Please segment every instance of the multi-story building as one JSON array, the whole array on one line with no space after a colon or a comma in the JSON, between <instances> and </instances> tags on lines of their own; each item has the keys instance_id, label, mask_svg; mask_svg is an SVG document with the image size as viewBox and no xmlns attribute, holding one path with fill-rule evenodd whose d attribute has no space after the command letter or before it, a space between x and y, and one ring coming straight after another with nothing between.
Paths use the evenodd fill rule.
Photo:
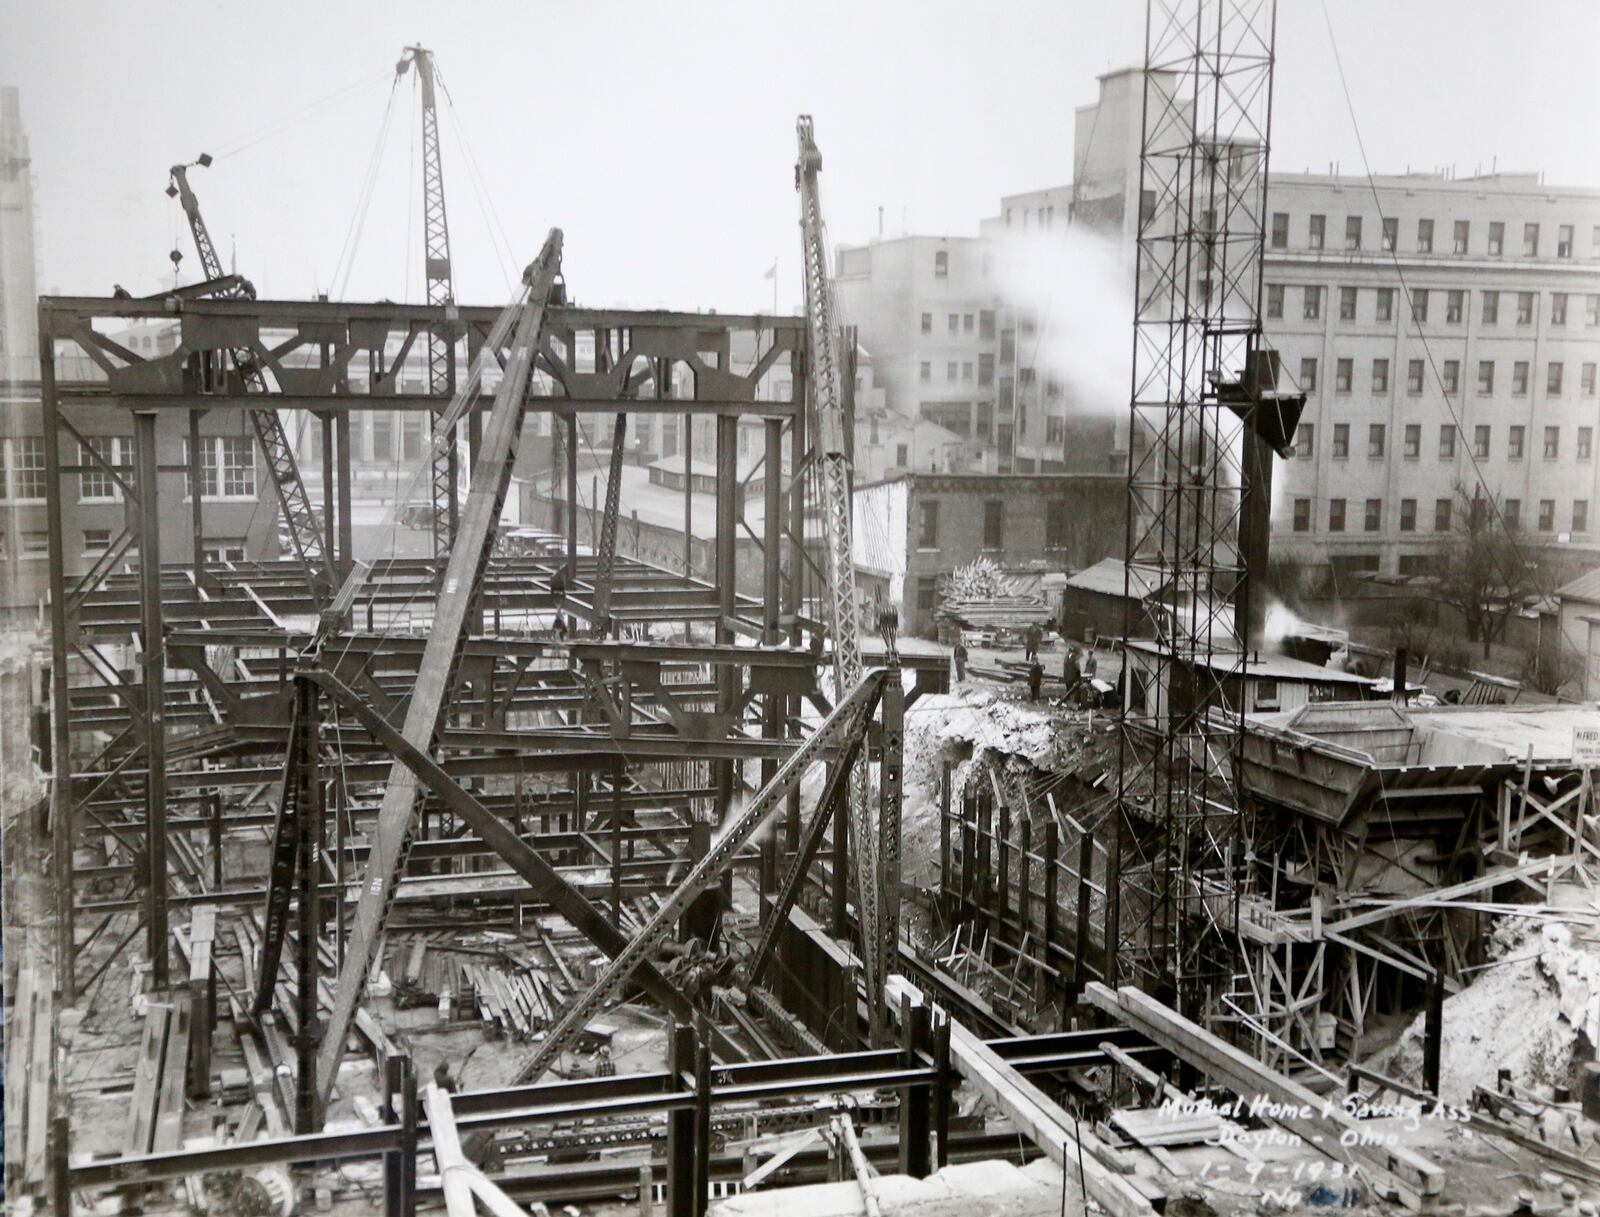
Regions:
<instances>
[{"instance_id":1,"label":"multi-story building","mask_svg":"<svg viewBox=\"0 0 1600 1217\"><path fill-rule=\"evenodd\" d=\"M1600 560L1597 365L1600 361L1600 190L1546 186L1537 175L1501 173L1463 178L1438 173L1366 176L1272 172L1269 181L1261 313L1267 341L1281 353L1284 378L1308 394L1294 456L1277 464L1272 547L1276 560L1354 571L1423 573L1459 524L1458 489L1497 497L1507 521L1570 568ZM1059 227L1063 205L1072 222L1116 237L1132 253L1136 230L1143 73L1131 68L1101 77L1098 101L1077 110L1073 185L1002 199L1001 227Z\"/></svg>"},{"instance_id":2,"label":"multi-story building","mask_svg":"<svg viewBox=\"0 0 1600 1217\"><path fill-rule=\"evenodd\" d=\"M1418 574L1430 568L1440 540L1456 532L1460 493L1496 495L1505 519L1540 544L1580 549L1591 563L1600 553L1600 473L1594 450L1600 419L1600 191L1545 187L1531 174L1449 179L1435 175L1382 176L1373 180L1298 174L1272 175L1262 310L1266 335L1309 400L1291 460L1281 463L1274 514L1276 551L1285 558L1356 570Z\"/></svg>"},{"instance_id":3,"label":"multi-story building","mask_svg":"<svg viewBox=\"0 0 1600 1217\"><path fill-rule=\"evenodd\" d=\"M1059 382L1035 363L1039 347L1036 312L1003 301L992 240L985 237L906 236L837 249L834 284L841 320L858 328L863 346L871 349L875 382L886 391L887 410L935 423L964 441L954 468L993 472L1058 472L1066 469L1066 403Z\"/></svg>"}]
</instances>

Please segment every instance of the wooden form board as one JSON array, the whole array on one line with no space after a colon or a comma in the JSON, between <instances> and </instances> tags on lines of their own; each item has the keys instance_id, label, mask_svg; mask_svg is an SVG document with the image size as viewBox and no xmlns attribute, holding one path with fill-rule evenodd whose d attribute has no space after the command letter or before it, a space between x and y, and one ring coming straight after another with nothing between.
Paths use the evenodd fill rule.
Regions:
<instances>
[{"instance_id":1,"label":"wooden form board","mask_svg":"<svg viewBox=\"0 0 1600 1217\"><path fill-rule=\"evenodd\" d=\"M1300 1136L1310 1146L1338 1160L1358 1159L1364 1173L1408 1207L1417 1208L1443 1189L1444 1172L1436 1163L1402 1146L1339 1145L1339 1133L1360 1130L1361 1124L1337 1103L1330 1103L1299 1083L1271 1069L1135 988L1126 986L1114 991L1097 981L1085 986L1084 997L1093 1005L1141 1031L1158 1044L1212 1076L1243 1099L1252 1100L1258 1095L1293 1114L1271 1116L1276 1124Z\"/></svg>"}]
</instances>

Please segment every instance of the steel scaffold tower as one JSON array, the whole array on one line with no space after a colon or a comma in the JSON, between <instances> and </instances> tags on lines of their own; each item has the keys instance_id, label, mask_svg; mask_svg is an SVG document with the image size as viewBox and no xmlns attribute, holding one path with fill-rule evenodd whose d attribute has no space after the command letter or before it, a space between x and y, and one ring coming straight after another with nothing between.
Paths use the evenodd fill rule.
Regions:
<instances>
[{"instance_id":1,"label":"steel scaffold tower","mask_svg":"<svg viewBox=\"0 0 1600 1217\"><path fill-rule=\"evenodd\" d=\"M1245 470L1246 432L1257 425L1255 403L1274 388L1260 371L1260 299L1275 29L1275 0L1151 0L1148 6L1137 228L1136 306L1129 438L1126 636L1154 639L1149 651L1128 650L1112 864L1122 880L1106 915L1110 976L1167 992L1189 1015L1203 1016L1229 972L1228 955L1236 944L1242 838L1234 770L1248 656L1239 633L1248 617L1249 572L1240 538L1254 484ZM1142 598L1140 585L1165 591Z\"/></svg>"}]
</instances>

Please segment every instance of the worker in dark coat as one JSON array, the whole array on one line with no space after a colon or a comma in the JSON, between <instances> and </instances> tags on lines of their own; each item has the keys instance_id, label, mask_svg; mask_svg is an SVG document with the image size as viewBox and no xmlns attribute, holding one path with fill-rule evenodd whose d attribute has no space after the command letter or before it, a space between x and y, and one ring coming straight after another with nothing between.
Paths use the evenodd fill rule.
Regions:
<instances>
[{"instance_id":1,"label":"worker in dark coat","mask_svg":"<svg viewBox=\"0 0 1600 1217\"><path fill-rule=\"evenodd\" d=\"M955 675L957 683L964 683L966 679L966 672L968 657L968 651L963 642L958 640L954 648L953 657L955 668Z\"/></svg>"},{"instance_id":2,"label":"worker in dark coat","mask_svg":"<svg viewBox=\"0 0 1600 1217\"><path fill-rule=\"evenodd\" d=\"M1025 660L1029 662L1037 661L1043 632L1038 624L1030 624L1025 631Z\"/></svg>"},{"instance_id":3,"label":"worker in dark coat","mask_svg":"<svg viewBox=\"0 0 1600 1217\"><path fill-rule=\"evenodd\" d=\"M1079 653L1076 646L1069 646L1063 662L1063 671L1062 678L1066 692L1066 696L1069 701L1075 700L1081 679Z\"/></svg>"},{"instance_id":4,"label":"worker in dark coat","mask_svg":"<svg viewBox=\"0 0 1600 1217\"><path fill-rule=\"evenodd\" d=\"M1035 659L1031 664L1028 670L1027 677L1030 701L1035 702L1039 700L1040 693L1044 671L1042 665Z\"/></svg>"}]
</instances>

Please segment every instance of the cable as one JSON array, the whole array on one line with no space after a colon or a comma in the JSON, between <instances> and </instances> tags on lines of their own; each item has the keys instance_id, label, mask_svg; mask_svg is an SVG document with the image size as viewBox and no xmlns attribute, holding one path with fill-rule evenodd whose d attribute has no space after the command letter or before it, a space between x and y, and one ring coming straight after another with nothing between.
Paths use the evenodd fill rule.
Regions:
<instances>
[{"instance_id":1,"label":"cable","mask_svg":"<svg viewBox=\"0 0 1600 1217\"><path fill-rule=\"evenodd\" d=\"M218 161L233 156L270 138L316 110L340 98L389 74L390 70L386 68L361 78L316 100L306 104L230 142L221 142L220 151L213 154L213 160Z\"/></svg>"},{"instance_id":2,"label":"cable","mask_svg":"<svg viewBox=\"0 0 1600 1217\"><path fill-rule=\"evenodd\" d=\"M391 88L372 153L367 166L341 249L330 279L334 297L342 299L354 264L355 254L370 206L383 153L386 143L398 81L396 76ZM340 267L344 266L344 278L340 279ZM347 254L350 260L349 265L344 265Z\"/></svg>"},{"instance_id":3,"label":"cable","mask_svg":"<svg viewBox=\"0 0 1600 1217\"><path fill-rule=\"evenodd\" d=\"M1507 527L1497 494L1490 488L1475 450L1469 447L1465 453L1481 496L1474 496L1474 502L1486 501L1489 522L1498 523L1501 534L1506 537L1523 568L1521 572L1500 571L1500 575L1508 592L1513 591L1522 579L1531 578L1541 599L1555 599L1554 590L1545 585L1542 570L1536 560L1530 560L1520 543L1517 531ZM1326 0L1321 0L1321 7L1348 113L1362 159L1365 176L1381 221L1387 219L1372 171L1342 64L1342 60ZM1464 436L1464 426L1448 392L1444 392L1444 382L1431 348L1415 314L1412 290L1406 282L1396 248L1389 251L1411 321L1435 382L1440 388L1444 411L1448 413L1459 437ZM1572 638L1557 613L1557 625L1565 642L1581 653L1582 649Z\"/></svg>"}]
</instances>

